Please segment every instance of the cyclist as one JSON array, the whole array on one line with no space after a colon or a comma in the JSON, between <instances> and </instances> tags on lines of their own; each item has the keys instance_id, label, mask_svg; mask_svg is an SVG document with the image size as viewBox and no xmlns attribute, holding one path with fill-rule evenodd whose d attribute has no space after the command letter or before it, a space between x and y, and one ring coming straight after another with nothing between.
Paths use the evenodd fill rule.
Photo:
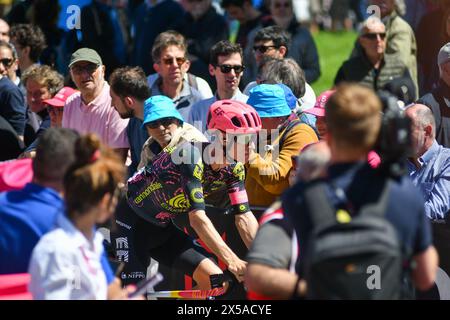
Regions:
<instances>
[{"instance_id":1,"label":"cyclist","mask_svg":"<svg viewBox=\"0 0 450 320\"><path fill-rule=\"evenodd\" d=\"M180 269L193 277L200 289L210 289L209 275L223 273L208 257L207 253L193 242L191 238L175 227L175 221L186 214L191 225L200 240L222 261L238 280L242 282L247 263L240 259L223 240L205 213L205 198L217 192L227 192L231 203L230 211L235 215L235 223L243 242L249 247L257 231L257 221L250 210L244 184L245 172L243 163L235 161L236 151L241 149L235 145L244 141L242 149L248 159L249 134L256 134L261 128L261 120L253 108L241 102L229 100L219 100L212 105L208 114L208 129L227 134L220 134L214 143L202 142L188 142L172 147L166 147L143 168L128 180L128 189L127 194L130 205L143 221L136 224L134 245L141 262L145 264L150 256L168 266ZM233 158L226 155L231 146Z\"/></svg>"}]
</instances>

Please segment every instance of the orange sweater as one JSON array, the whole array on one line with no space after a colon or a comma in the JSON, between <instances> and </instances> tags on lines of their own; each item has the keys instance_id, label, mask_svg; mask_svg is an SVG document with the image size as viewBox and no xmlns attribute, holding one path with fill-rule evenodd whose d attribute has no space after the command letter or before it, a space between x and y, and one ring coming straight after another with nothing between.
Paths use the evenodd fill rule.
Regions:
<instances>
[{"instance_id":1,"label":"orange sweater","mask_svg":"<svg viewBox=\"0 0 450 320\"><path fill-rule=\"evenodd\" d=\"M277 158L272 159L272 151L268 151L262 156L256 153L252 155L250 162L247 166L246 181L245 185L249 200L250 206L261 206L268 207L281 195L283 191L289 187L288 177L292 166L292 156L297 155L304 146L318 141L318 138L313 129L305 124L300 124L291 129L287 135L281 147ZM275 148L278 143L278 138L274 144ZM281 139L283 132L279 136Z\"/></svg>"}]
</instances>

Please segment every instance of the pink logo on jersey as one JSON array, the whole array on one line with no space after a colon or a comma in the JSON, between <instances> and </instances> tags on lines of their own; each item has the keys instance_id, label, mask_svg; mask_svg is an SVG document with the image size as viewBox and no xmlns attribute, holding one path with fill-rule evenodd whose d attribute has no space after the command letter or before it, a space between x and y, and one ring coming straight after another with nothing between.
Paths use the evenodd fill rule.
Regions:
<instances>
[{"instance_id":1,"label":"pink logo on jersey","mask_svg":"<svg viewBox=\"0 0 450 320\"><path fill-rule=\"evenodd\" d=\"M172 216L173 215L167 212L161 212L159 213L155 216L156 219L163 220L167 220L171 219Z\"/></svg>"}]
</instances>

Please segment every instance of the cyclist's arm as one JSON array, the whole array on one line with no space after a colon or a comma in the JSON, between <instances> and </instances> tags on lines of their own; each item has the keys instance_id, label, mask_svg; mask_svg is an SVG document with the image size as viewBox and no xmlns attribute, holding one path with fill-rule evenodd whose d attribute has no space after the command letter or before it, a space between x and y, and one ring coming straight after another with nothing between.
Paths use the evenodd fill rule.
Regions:
<instances>
[{"instance_id":1,"label":"cyclist's arm","mask_svg":"<svg viewBox=\"0 0 450 320\"><path fill-rule=\"evenodd\" d=\"M189 213L189 219L191 227L193 228L199 237L214 254L227 265L228 269L236 276L239 281L242 281L246 266L246 262L240 259L229 247L224 241L213 225L211 221L207 216L205 210L194 210Z\"/></svg>"},{"instance_id":2,"label":"cyclist's arm","mask_svg":"<svg viewBox=\"0 0 450 320\"><path fill-rule=\"evenodd\" d=\"M420 290L427 290L431 288L435 281L438 263L438 256L436 250L434 246L430 246L424 251L414 256L413 259L416 265L412 272L412 277L416 288Z\"/></svg>"},{"instance_id":3,"label":"cyclist's arm","mask_svg":"<svg viewBox=\"0 0 450 320\"><path fill-rule=\"evenodd\" d=\"M249 248L255 237L258 227L258 223L252 212L248 211L247 213L235 215L235 224L240 235L247 248Z\"/></svg>"},{"instance_id":4,"label":"cyclist's arm","mask_svg":"<svg viewBox=\"0 0 450 320\"><path fill-rule=\"evenodd\" d=\"M227 168L227 190L230 200L232 213L235 215L235 224L240 235L247 248L249 248L254 238L255 238L258 227L258 223L252 212L249 209L248 197L245 188L245 169L242 163L238 162Z\"/></svg>"}]
</instances>

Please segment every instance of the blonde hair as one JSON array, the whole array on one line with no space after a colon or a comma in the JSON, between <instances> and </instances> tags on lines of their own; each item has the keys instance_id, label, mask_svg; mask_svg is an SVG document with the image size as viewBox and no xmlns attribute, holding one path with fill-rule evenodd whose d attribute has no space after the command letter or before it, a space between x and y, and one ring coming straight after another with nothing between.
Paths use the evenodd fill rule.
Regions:
<instances>
[{"instance_id":1,"label":"blonde hair","mask_svg":"<svg viewBox=\"0 0 450 320\"><path fill-rule=\"evenodd\" d=\"M25 86L28 80L32 80L36 82L41 85L46 87L51 95L54 96L59 90L63 88L64 84L64 80L63 76L54 70L50 67L46 65L33 65L27 69L22 76L21 79Z\"/></svg>"},{"instance_id":2,"label":"blonde hair","mask_svg":"<svg viewBox=\"0 0 450 320\"><path fill-rule=\"evenodd\" d=\"M342 84L337 87L337 91L330 97L326 104L326 111L325 118L328 130L335 141L338 148L349 150L358 150L367 152L373 148L378 136L381 124L381 115L382 107L381 102L374 92L370 89L356 84Z\"/></svg>"}]
</instances>

